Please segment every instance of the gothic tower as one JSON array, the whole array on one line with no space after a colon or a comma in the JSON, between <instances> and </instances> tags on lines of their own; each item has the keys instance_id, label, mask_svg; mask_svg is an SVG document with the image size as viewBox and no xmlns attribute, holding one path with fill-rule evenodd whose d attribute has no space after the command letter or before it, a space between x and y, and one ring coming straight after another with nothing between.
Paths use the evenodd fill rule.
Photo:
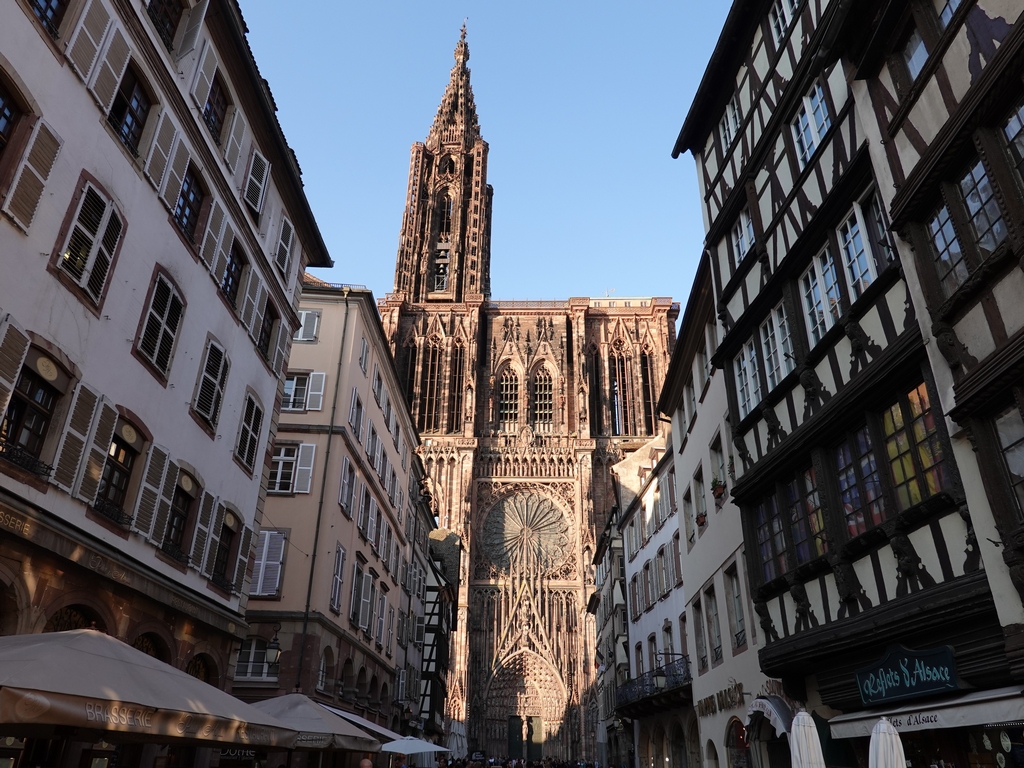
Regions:
<instances>
[{"instance_id":1,"label":"gothic tower","mask_svg":"<svg viewBox=\"0 0 1024 768\"><path fill-rule=\"evenodd\" d=\"M463 28L448 86L425 142L413 144L408 191L396 266L395 289L378 306L421 438L421 454L440 528L455 532L462 540L457 627L451 655L446 725L455 755L482 748L490 755L594 759L597 713L593 617L585 609L593 589L593 547L614 503L609 467L661 431L655 404L670 359L679 307L667 298L573 298L563 301L507 302L490 300L490 233L492 190L487 183L488 144L481 138L467 64L469 53Z\"/></svg>"}]
</instances>

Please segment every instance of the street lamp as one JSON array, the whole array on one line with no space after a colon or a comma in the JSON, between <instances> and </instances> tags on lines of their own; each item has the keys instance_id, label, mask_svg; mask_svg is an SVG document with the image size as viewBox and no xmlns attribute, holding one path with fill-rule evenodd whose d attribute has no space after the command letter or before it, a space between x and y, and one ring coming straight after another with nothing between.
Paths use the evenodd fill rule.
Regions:
<instances>
[{"instance_id":1,"label":"street lamp","mask_svg":"<svg viewBox=\"0 0 1024 768\"><path fill-rule=\"evenodd\" d=\"M267 645L265 653L265 659L267 664L271 666L277 664L280 658L281 650L280 644L278 638L278 633L281 628L281 624L277 622L274 626L275 633L273 639Z\"/></svg>"}]
</instances>

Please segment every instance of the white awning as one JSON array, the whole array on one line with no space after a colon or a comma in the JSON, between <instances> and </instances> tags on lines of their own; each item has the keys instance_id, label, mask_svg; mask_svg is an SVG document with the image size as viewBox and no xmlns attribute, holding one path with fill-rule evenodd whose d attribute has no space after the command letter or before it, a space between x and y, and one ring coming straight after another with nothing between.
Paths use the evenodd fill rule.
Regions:
<instances>
[{"instance_id":1,"label":"white awning","mask_svg":"<svg viewBox=\"0 0 1024 768\"><path fill-rule=\"evenodd\" d=\"M327 705L321 702L317 702L326 709L335 714L340 716L361 727L371 730L375 733L382 735L388 740L394 740L404 738L400 735L390 730L367 719L350 712Z\"/></svg>"},{"instance_id":2,"label":"white awning","mask_svg":"<svg viewBox=\"0 0 1024 768\"><path fill-rule=\"evenodd\" d=\"M753 699L748 707L745 726L749 729L755 717L760 715L766 718L776 731L776 735L780 736L784 733L788 733L793 719L793 713L786 701L778 696L771 695L767 696L759 696Z\"/></svg>"},{"instance_id":3,"label":"white awning","mask_svg":"<svg viewBox=\"0 0 1024 768\"><path fill-rule=\"evenodd\" d=\"M907 702L890 707L867 710L836 716L829 720L832 738L847 738L870 736L873 725L884 715L900 733L907 732L999 723L1024 720L1024 687L1017 685L998 689L972 691L950 698L920 702Z\"/></svg>"}]
</instances>

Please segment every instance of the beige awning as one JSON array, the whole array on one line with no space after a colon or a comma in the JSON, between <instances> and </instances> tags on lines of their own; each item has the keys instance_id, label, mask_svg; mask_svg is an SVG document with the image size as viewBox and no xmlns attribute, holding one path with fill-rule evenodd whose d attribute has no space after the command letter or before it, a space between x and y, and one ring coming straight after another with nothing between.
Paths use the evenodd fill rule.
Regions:
<instances>
[{"instance_id":1,"label":"beige awning","mask_svg":"<svg viewBox=\"0 0 1024 768\"><path fill-rule=\"evenodd\" d=\"M360 752L380 752L381 742L343 718L334 714L304 694L295 693L255 702L252 706L276 718L289 727L299 732L293 748L304 750L338 749Z\"/></svg>"},{"instance_id":2,"label":"beige awning","mask_svg":"<svg viewBox=\"0 0 1024 768\"><path fill-rule=\"evenodd\" d=\"M0 637L0 735L34 734L57 727L103 732L107 740L236 744L269 747L292 747L298 733L269 715L212 686L95 629L63 632Z\"/></svg>"},{"instance_id":3,"label":"beige awning","mask_svg":"<svg viewBox=\"0 0 1024 768\"><path fill-rule=\"evenodd\" d=\"M401 735L358 715L335 707L324 704L319 705L333 713L340 716L362 728L369 730L389 740L402 739Z\"/></svg>"},{"instance_id":4,"label":"beige awning","mask_svg":"<svg viewBox=\"0 0 1024 768\"><path fill-rule=\"evenodd\" d=\"M1024 720L1024 686L1018 685L1003 688L966 692L958 696L931 700L906 702L886 708L879 708L835 716L828 721L833 738L851 738L871 735L872 729L881 716L885 716L899 733L915 731L1001 723Z\"/></svg>"}]
</instances>

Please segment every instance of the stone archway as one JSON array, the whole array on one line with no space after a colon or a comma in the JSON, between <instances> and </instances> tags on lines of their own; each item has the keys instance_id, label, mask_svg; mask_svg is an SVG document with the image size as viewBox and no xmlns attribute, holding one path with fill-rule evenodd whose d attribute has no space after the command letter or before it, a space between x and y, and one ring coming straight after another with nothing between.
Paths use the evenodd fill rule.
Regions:
<instances>
[{"instance_id":1,"label":"stone archway","mask_svg":"<svg viewBox=\"0 0 1024 768\"><path fill-rule=\"evenodd\" d=\"M565 757L566 740L562 721L566 704L565 690L554 668L535 653L524 651L509 657L494 674L488 684L485 695L487 703L486 750L488 754L503 755L518 751L516 744L521 745L522 757L529 759L538 759L542 756ZM514 733L517 725L520 730L518 734Z\"/></svg>"}]
</instances>

